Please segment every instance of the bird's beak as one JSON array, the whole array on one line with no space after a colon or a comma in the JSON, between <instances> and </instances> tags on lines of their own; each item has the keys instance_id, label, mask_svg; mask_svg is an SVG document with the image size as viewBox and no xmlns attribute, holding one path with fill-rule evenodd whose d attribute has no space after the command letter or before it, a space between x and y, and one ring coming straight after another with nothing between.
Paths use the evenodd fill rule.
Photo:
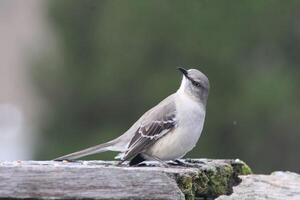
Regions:
<instances>
[{"instance_id":1,"label":"bird's beak","mask_svg":"<svg viewBox=\"0 0 300 200\"><path fill-rule=\"evenodd\" d=\"M185 69L180 67L178 69L186 78L188 74L188 71Z\"/></svg>"}]
</instances>

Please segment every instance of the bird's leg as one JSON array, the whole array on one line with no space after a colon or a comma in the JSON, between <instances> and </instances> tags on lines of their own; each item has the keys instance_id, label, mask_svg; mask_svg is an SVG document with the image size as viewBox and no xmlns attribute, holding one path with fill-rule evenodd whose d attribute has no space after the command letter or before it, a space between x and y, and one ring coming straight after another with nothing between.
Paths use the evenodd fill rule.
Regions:
<instances>
[{"instance_id":1,"label":"bird's leg","mask_svg":"<svg viewBox=\"0 0 300 200\"><path fill-rule=\"evenodd\" d=\"M186 166L187 164L187 163L178 159L174 159L176 160L172 160L168 161L169 166L170 165L179 166Z\"/></svg>"},{"instance_id":2,"label":"bird's leg","mask_svg":"<svg viewBox=\"0 0 300 200\"><path fill-rule=\"evenodd\" d=\"M156 161L162 166L167 168L171 166L167 165L169 164L155 156L144 153L142 153L142 155L145 159L149 160L153 160Z\"/></svg>"},{"instance_id":3,"label":"bird's leg","mask_svg":"<svg viewBox=\"0 0 300 200\"><path fill-rule=\"evenodd\" d=\"M168 163L166 164L170 165L175 166L180 164L174 160L170 160L166 162Z\"/></svg>"},{"instance_id":4,"label":"bird's leg","mask_svg":"<svg viewBox=\"0 0 300 200\"><path fill-rule=\"evenodd\" d=\"M179 165L185 165L186 163L185 162L178 159L177 159L173 161Z\"/></svg>"},{"instance_id":5,"label":"bird's leg","mask_svg":"<svg viewBox=\"0 0 300 200\"><path fill-rule=\"evenodd\" d=\"M178 164L176 165L187 167L194 167L196 166L192 163L190 163L180 160L181 159L177 159L173 161L176 163Z\"/></svg>"},{"instance_id":6,"label":"bird's leg","mask_svg":"<svg viewBox=\"0 0 300 200\"><path fill-rule=\"evenodd\" d=\"M51 161L65 162L80 162L74 159L55 159Z\"/></svg>"}]
</instances>

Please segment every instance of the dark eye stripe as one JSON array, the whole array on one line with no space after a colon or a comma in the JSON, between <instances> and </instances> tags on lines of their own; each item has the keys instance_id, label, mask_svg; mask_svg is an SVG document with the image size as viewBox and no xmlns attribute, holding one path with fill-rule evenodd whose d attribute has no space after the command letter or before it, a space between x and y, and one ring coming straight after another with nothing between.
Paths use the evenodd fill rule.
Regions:
<instances>
[{"instance_id":1,"label":"dark eye stripe","mask_svg":"<svg viewBox=\"0 0 300 200\"><path fill-rule=\"evenodd\" d=\"M202 86L201 83L197 82L192 80L192 84L197 87L201 87Z\"/></svg>"},{"instance_id":2,"label":"dark eye stripe","mask_svg":"<svg viewBox=\"0 0 300 200\"><path fill-rule=\"evenodd\" d=\"M202 87L203 89L203 85L199 82L195 81L189 77L187 75L187 78L191 81L194 86L198 87Z\"/></svg>"}]
</instances>

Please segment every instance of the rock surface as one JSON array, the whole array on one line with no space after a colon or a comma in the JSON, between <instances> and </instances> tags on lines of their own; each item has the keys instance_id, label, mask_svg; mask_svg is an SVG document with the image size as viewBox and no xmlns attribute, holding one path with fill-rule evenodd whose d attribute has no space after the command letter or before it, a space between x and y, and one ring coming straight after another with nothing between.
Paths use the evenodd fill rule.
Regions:
<instances>
[{"instance_id":1,"label":"rock surface","mask_svg":"<svg viewBox=\"0 0 300 200\"><path fill-rule=\"evenodd\" d=\"M180 160L184 163L180 165L171 165L168 167L153 166L154 163L148 162L148 166L132 167L126 165L116 166L116 162L92 161L62 162L50 161L28 161L0 162L0 198L5 199L9 198L18 199L28 198L33 199L185 199L204 198L214 198L224 194L231 194L233 186L240 183L239 175L250 174L251 170L245 163L239 160L218 160L200 159L190 160Z\"/></svg>"},{"instance_id":2,"label":"rock surface","mask_svg":"<svg viewBox=\"0 0 300 200\"><path fill-rule=\"evenodd\" d=\"M270 175L253 175L241 176L242 182L238 185L233 188L233 193L228 196L223 195L216 199L219 200L287 200L285 199L292 200L300 200L300 175L295 173L289 172L285 172L277 171L279 172L274 172Z\"/></svg>"},{"instance_id":3,"label":"rock surface","mask_svg":"<svg viewBox=\"0 0 300 200\"><path fill-rule=\"evenodd\" d=\"M116 162L92 161L63 162L49 161L28 161L0 162L0 199L102 199L207 199L228 200L277 200L281 199L300 200L300 175L292 172L275 172L270 175L259 175L251 174L251 169L243 162L239 160L230 160L188 159L183 161L180 165L171 164L167 167L158 166L156 162L147 162L147 165L136 167L129 167L126 165L117 166Z\"/></svg>"}]
</instances>

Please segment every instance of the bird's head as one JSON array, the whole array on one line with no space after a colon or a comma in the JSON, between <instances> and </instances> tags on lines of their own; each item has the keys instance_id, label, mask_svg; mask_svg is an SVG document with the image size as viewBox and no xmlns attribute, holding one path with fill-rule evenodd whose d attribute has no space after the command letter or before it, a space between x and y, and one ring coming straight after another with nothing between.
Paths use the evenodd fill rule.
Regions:
<instances>
[{"instance_id":1,"label":"bird's head","mask_svg":"<svg viewBox=\"0 0 300 200\"><path fill-rule=\"evenodd\" d=\"M189 95L199 101L205 105L208 97L209 91L210 86L209 81L205 74L196 69L191 69L187 70L181 67L177 69L183 74L183 78L181 84L181 85L178 91L183 92Z\"/></svg>"}]
</instances>

